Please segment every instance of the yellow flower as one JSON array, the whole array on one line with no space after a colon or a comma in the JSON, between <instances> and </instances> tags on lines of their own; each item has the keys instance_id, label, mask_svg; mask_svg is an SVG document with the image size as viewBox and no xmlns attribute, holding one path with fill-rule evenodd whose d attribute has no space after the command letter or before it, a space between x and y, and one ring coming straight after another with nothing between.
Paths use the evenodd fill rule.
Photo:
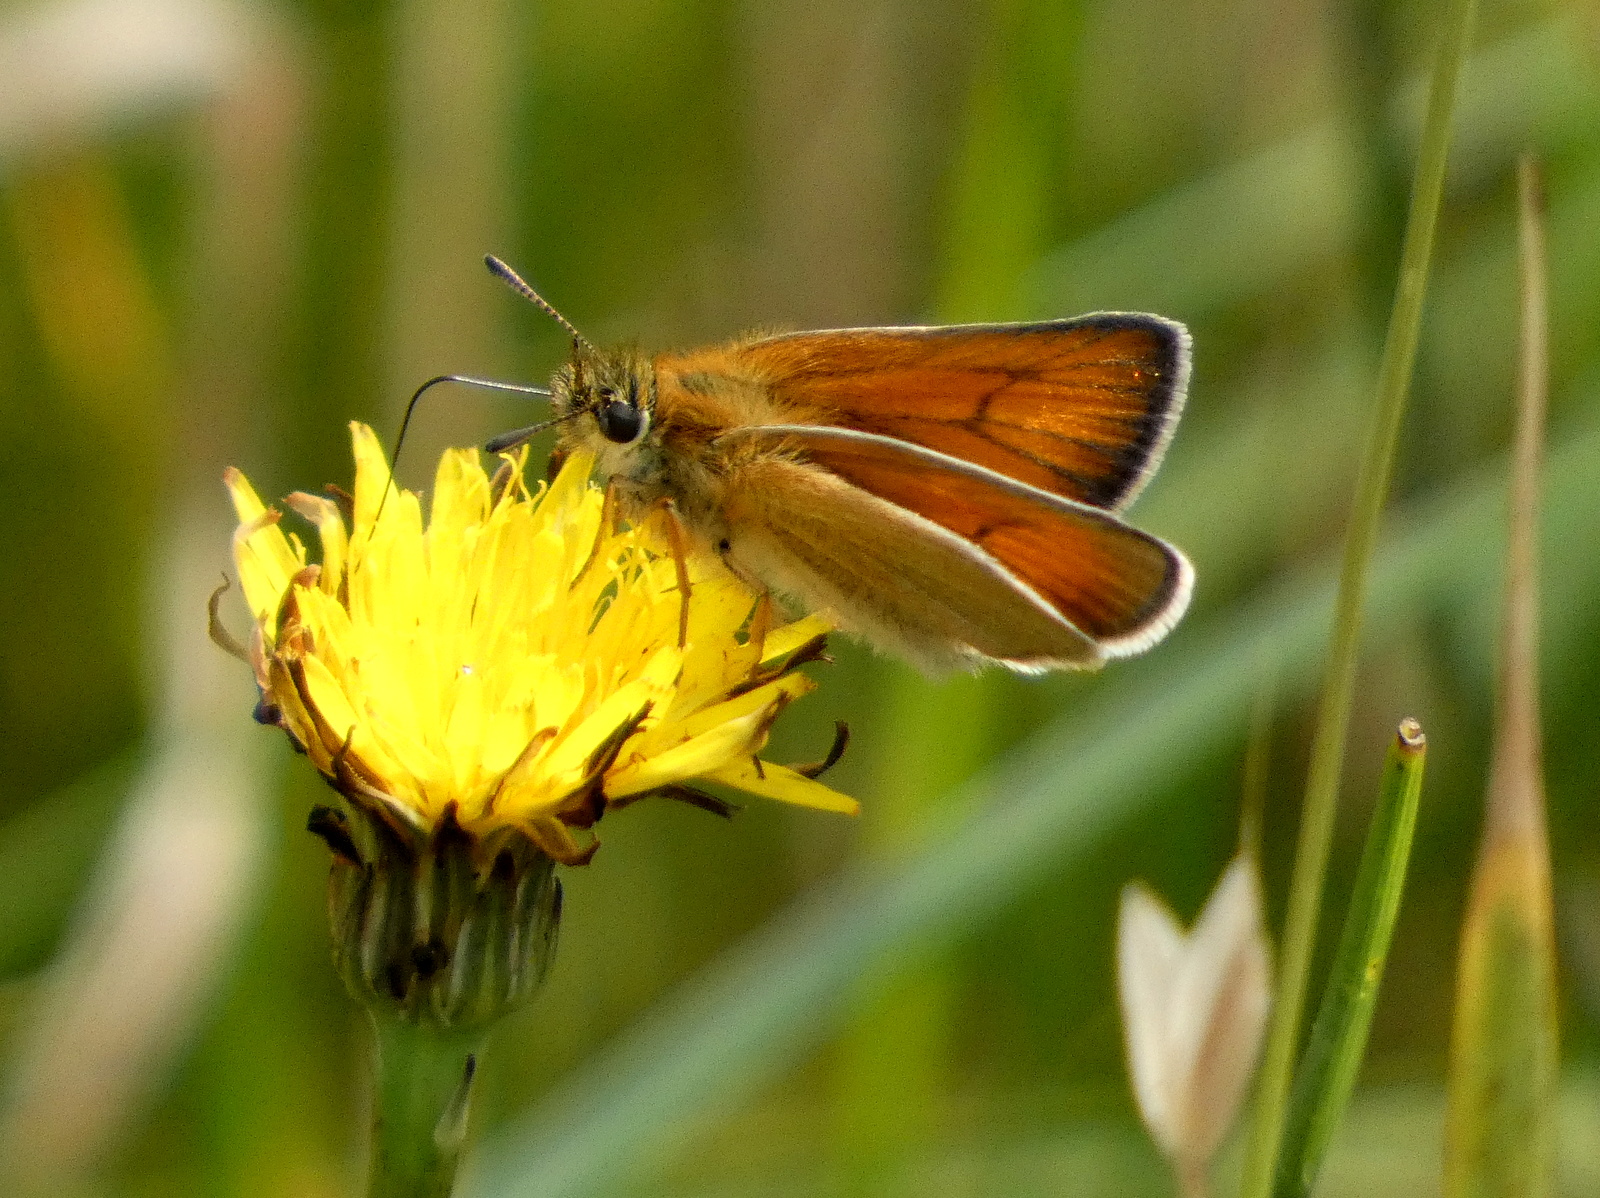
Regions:
<instances>
[{"instance_id":1,"label":"yellow flower","mask_svg":"<svg viewBox=\"0 0 1600 1198\"><path fill-rule=\"evenodd\" d=\"M389 466L371 429L353 424L356 476L353 503L296 493L285 502L318 528L323 561L309 565L305 548L235 469L225 475L239 519L233 553L255 626L249 654L262 694L261 718L281 726L341 793L407 839L432 833L452 820L475 838L517 828L559 863L582 864L598 844L589 830L604 812L657 792L720 807L689 784L706 781L805 806L854 814L857 803L813 780L809 770L759 761L769 728L785 705L815 685L796 668L819 653L827 624L814 616L763 632L765 607L716 562L693 558L685 640L675 562L655 521L618 531L589 475L593 462L575 454L552 485L530 493L522 477L523 458L508 459L491 481L473 451L448 450L439 465L426 526L417 495L388 488Z\"/></svg>"}]
</instances>

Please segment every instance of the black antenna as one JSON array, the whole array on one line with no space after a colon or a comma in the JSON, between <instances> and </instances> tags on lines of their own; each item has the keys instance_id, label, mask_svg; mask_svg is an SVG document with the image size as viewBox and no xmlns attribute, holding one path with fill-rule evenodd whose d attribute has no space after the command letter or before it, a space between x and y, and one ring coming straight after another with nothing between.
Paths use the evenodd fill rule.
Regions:
<instances>
[{"instance_id":1,"label":"black antenna","mask_svg":"<svg viewBox=\"0 0 1600 1198\"><path fill-rule=\"evenodd\" d=\"M552 318L571 335L576 346L580 346L592 353L595 348L576 328L572 323L540 295L507 264L493 255L486 255L485 263L489 270L515 291L537 306Z\"/></svg>"},{"instance_id":2,"label":"black antenna","mask_svg":"<svg viewBox=\"0 0 1600 1198\"><path fill-rule=\"evenodd\" d=\"M533 395L550 399L552 392L546 388L528 385L509 383L472 376L448 374L433 377L419 386L408 401L392 455L386 487L373 521L374 530L380 519L391 491L395 489L394 469L403 447L414 412L422 396L434 386L445 383L456 383L482 389ZM526 430L529 436L558 421L552 421ZM521 444L520 440L511 443ZM503 437L494 439L500 441Z\"/></svg>"},{"instance_id":3,"label":"black antenna","mask_svg":"<svg viewBox=\"0 0 1600 1198\"><path fill-rule=\"evenodd\" d=\"M533 395L549 399L553 393L547 388L492 380L471 376L448 374L433 377L419 387L408 402L396 442L394 455L397 460L415 409L423 394L436 385L447 383L457 383L482 389Z\"/></svg>"},{"instance_id":4,"label":"black antenna","mask_svg":"<svg viewBox=\"0 0 1600 1198\"><path fill-rule=\"evenodd\" d=\"M398 460L416 407L424 393L440 383L456 383L485 389L551 398L552 393L548 388L508 383L471 376L448 374L429 379L414 392L406 407L390 466L388 481L373 523L375 529L391 491L395 489L394 465ZM594 353L594 347L578 331L575 326L541 296L507 264L493 255L485 255L485 263L489 270L519 294L533 303L555 320L573 339L575 377L581 390L582 367L580 349ZM496 453L521 445L533 436L578 414L574 413L500 435L485 445L487 452Z\"/></svg>"},{"instance_id":5,"label":"black antenna","mask_svg":"<svg viewBox=\"0 0 1600 1198\"><path fill-rule=\"evenodd\" d=\"M585 414L580 408L562 416L501 434L493 438L484 445L484 451L491 454L498 454L517 447L523 444L539 433Z\"/></svg>"}]
</instances>

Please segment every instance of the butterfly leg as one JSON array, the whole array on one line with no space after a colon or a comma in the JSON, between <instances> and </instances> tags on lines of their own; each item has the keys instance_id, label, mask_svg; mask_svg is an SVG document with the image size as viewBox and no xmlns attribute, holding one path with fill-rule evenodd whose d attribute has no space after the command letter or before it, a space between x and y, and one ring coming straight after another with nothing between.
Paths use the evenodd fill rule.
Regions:
<instances>
[{"instance_id":1,"label":"butterfly leg","mask_svg":"<svg viewBox=\"0 0 1600 1198\"><path fill-rule=\"evenodd\" d=\"M755 646L757 662L764 656L764 644L772 624L772 603L770 593L763 588L759 594L749 623L748 642Z\"/></svg>"},{"instance_id":2,"label":"butterfly leg","mask_svg":"<svg viewBox=\"0 0 1600 1198\"><path fill-rule=\"evenodd\" d=\"M688 640L689 606L692 590L687 561L687 534L673 500L669 497L658 501L663 514L667 537L674 563L680 600L678 648L685 648Z\"/></svg>"}]
</instances>

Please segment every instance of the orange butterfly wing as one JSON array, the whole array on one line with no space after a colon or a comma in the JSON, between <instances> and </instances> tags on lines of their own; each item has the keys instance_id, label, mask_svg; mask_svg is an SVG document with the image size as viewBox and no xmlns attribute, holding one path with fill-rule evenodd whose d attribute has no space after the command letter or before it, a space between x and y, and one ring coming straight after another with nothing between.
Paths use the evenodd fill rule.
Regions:
<instances>
[{"instance_id":1,"label":"orange butterfly wing","mask_svg":"<svg viewBox=\"0 0 1600 1198\"><path fill-rule=\"evenodd\" d=\"M1100 509L1059 497L934 452L878 435L825 427L769 426L744 429L737 434L788 448L862 490L929 520L982 550L1005 574L1040 598L1074 628L1094 641L1102 657L1133 655L1155 643L1181 619L1192 591L1193 569L1177 549Z\"/></svg>"},{"instance_id":2,"label":"orange butterfly wing","mask_svg":"<svg viewBox=\"0 0 1600 1198\"><path fill-rule=\"evenodd\" d=\"M1115 512L1130 503L1158 464L1180 415L1189 377L1189 337L1181 324L1145 314L1105 313L1031 324L862 329L799 333L759 340L734 352L769 389L785 423L841 426L905 441L980 466L1060 496Z\"/></svg>"}]
</instances>

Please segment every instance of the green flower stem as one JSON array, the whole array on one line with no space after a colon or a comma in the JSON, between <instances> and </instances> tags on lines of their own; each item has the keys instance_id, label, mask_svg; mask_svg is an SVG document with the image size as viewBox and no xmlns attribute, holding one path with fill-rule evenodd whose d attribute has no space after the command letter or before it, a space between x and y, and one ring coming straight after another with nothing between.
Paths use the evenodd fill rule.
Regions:
<instances>
[{"instance_id":1,"label":"green flower stem","mask_svg":"<svg viewBox=\"0 0 1600 1198\"><path fill-rule=\"evenodd\" d=\"M1329 657L1325 673L1290 892L1281 967L1242 1192L1248 1198L1265 1198L1271 1187L1283 1130L1335 818L1345 743L1352 701L1367 579L1391 476L1420 332L1421 315L1449 145L1457 79L1467 53L1475 0L1451 0L1434 74L1391 317L1377 387L1377 405L1358 477L1355 506L1346 542Z\"/></svg>"},{"instance_id":2,"label":"green flower stem","mask_svg":"<svg viewBox=\"0 0 1600 1198\"><path fill-rule=\"evenodd\" d=\"M451 1193L466 1131L469 1100L477 1063L490 1029L481 1027L466 1031L433 1028L393 1019L373 1011L376 1044L369 1198L446 1198Z\"/></svg>"},{"instance_id":3,"label":"green flower stem","mask_svg":"<svg viewBox=\"0 0 1600 1198\"><path fill-rule=\"evenodd\" d=\"M478 1059L491 1030L504 1015L530 1001L554 958L562 895L552 860L522 833L509 829L484 842L462 829L451 811L426 833L397 827L373 808L352 801L345 806L315 808L307 825L334 853L329 885L334 960L352 996L368 1010L376 1036L369 1198L444 1198L451 1193L465 1138L469 1105Z\"/></svg>"}]
</instances>

